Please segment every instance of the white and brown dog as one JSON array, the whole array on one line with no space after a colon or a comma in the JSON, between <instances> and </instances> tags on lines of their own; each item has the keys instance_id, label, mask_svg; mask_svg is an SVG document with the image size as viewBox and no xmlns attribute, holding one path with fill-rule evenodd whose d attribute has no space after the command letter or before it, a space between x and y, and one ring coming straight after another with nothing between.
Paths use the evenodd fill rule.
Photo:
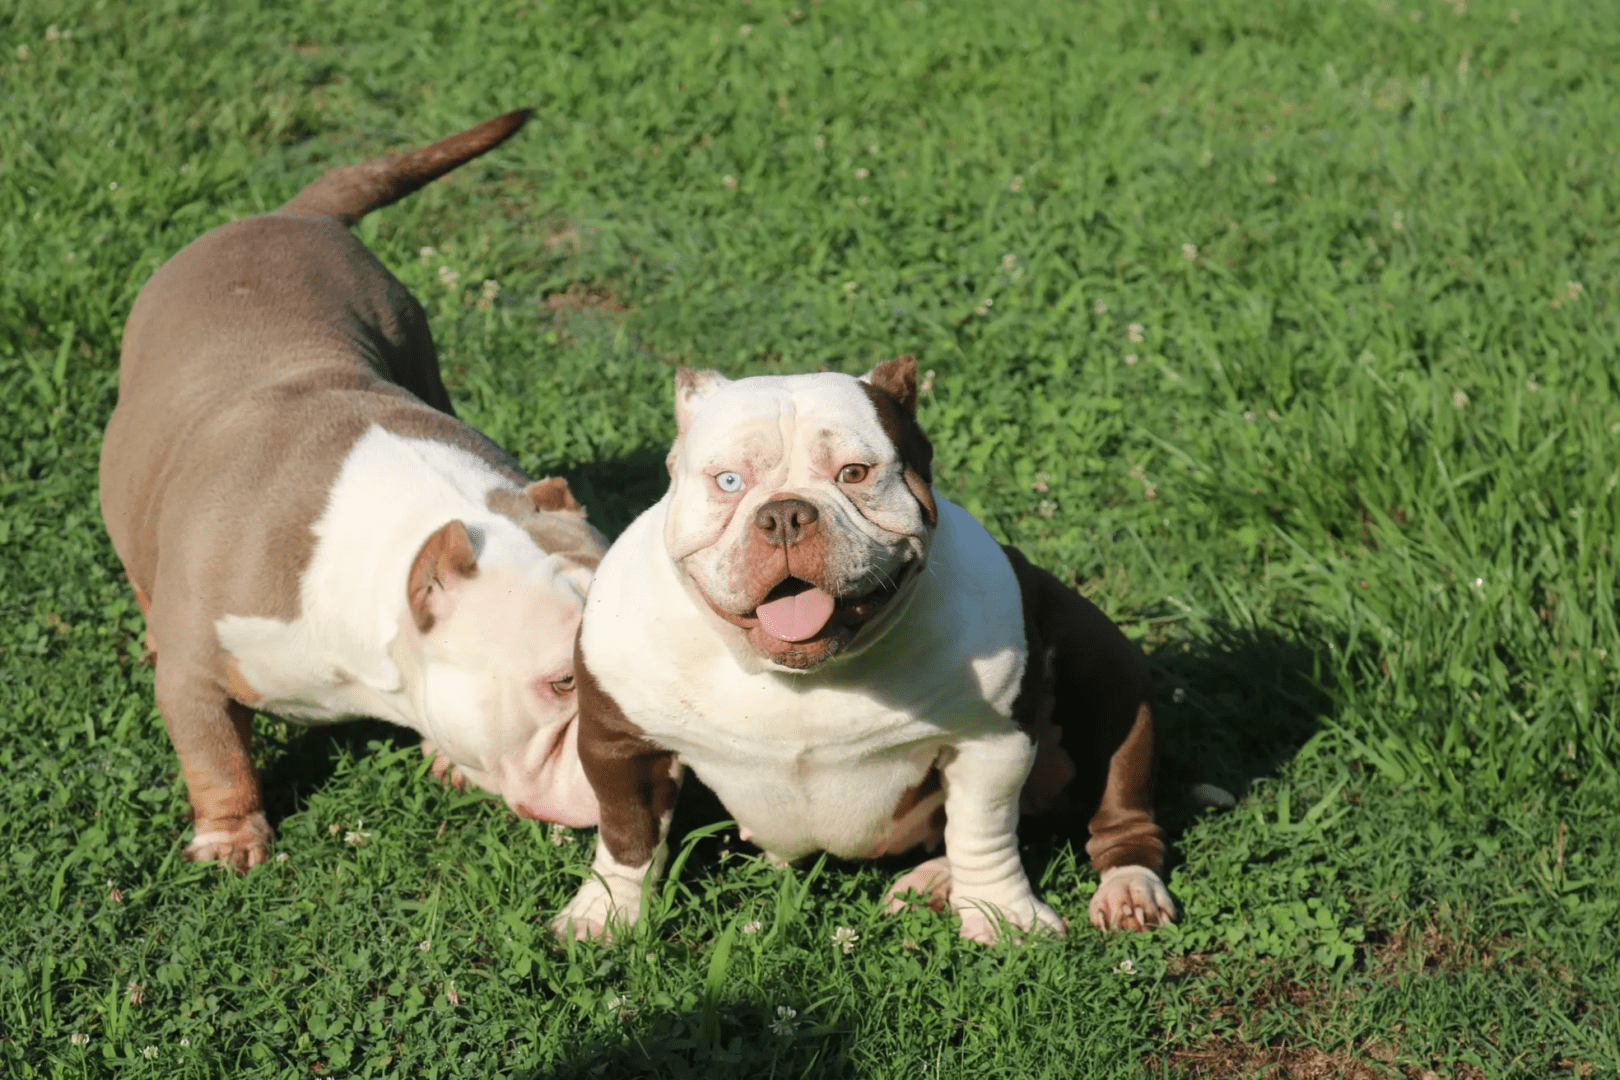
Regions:
<instances>
[{"instance_id":1,"label":"white and brown dog","mask_svg":"<svg viewBox=\"0 0 1620 1080\"><path fill-rule=\"evenodd\" d=\"M106 431L100 477L102 514L146 619L159 710L180 758L194 812L194 836L184 854L246 868L265 860L271 835L249 749L254 709L317 724L359 713L419 730L436 769L501 794L520 814L580 826L596 823L596 800L579 766L572 650L583 600L605 544L559 478L532 483L510 457L451 411L424 313L409 291L352 235L347 226L505 140L527 120L521 110L416 152L330 172L277 211L221 226L190 244L154 274L134 304L123 338L118 404Z\"/></svg>"},{"instance_id":2,"label":"white and brown dog","mask_svg":"<svg viewBox=\"0 0 1620 1080\"><path fill-rule=\"evenodd\" d=\"M676 381L677 440L668 456L671 489L617 540L599 567L586 607L575 664L581 702L579 751L602 813L592 876L553 923L556 932L597 936L636 919L643 889L659 871L682 768L688 765L720 798L746 837L780 860L820 851L861 859L944 845L944 853L901 878L892 895L917 888L960 915L962 936L990 943L1003 925L1064 931L1066 921L1034 895L1019 858L1019 817L1050 817L1059 833L1084 843L1102 879L1089 913L1098 926L1143 929L1173 919L1174 907L1158 876L1164 845L1152 813L1153 727L1148 676L1142 656L1100 612L1072 589L996 542L975 519L931 489L931 446L915 421L915 362L901 356L860 379L837 373L727 380L713 372L680 371Z\"/></svg>"}]
</instances>

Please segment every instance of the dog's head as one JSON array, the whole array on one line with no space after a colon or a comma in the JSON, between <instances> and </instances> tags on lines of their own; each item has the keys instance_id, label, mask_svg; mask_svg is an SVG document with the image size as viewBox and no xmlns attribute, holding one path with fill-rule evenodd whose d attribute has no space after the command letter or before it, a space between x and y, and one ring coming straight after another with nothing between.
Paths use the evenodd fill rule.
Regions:
<instances>
[{"instance_id":1,"label":"dog's head","mask_svg":"<svg viewBox=\"0 0 1620 1080\"><path fill-rule=\"evenodd\" d=\"M516 733L537 732L536 745L578 715L572 650L592 572L605 546L561 481L548 479L510 496L525 505L510 507L492 497L490 506L501 515L480 527L452 519L428 538L415 557L408 580L409 634L419 658L421 707L441 748L457 761L479 760L493 748L513 746ZM565 543L566 551L547 551L543 538Z\"/></svg>"},{"instance_id":2,"label":"dog's head","mask_svg":"<svg viewBox=\"0 0 1620 1080\"><path fill-rule=\"evenodd\" d=\"M879 638L901 613L925 561L938 512L931 486L932 447L916 423L916 369L913 357L905 356L879 365L861 379L835 372L727 380L715 372L682 370L676 376L677 439L666 462L673 482L664 544L698 602L712 613L737 654L764 668L806 671Z\"/></svg>"}]
</instances>

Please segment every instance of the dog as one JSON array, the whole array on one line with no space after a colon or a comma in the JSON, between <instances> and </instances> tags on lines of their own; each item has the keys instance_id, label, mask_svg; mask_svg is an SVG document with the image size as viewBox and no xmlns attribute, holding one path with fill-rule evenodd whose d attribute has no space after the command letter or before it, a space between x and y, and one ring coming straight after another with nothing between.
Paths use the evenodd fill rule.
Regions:
<instances>
[{"instance_id":1,"label":"dog","mask_svg":"<svg viewBox=\"0 0 1620 1080\"><path fill-rule=\"evenodd\" d=\"M907 356L881 363L862 379L837 372L727 380L715 372L679 371L674 395L678 435L668 455L669 491L614 542L594 578L576 650L581 762L599 801L600 829L590 877L551 925L560 936L598 937L635 922L643 891L661 871L675 798L686 766L714 791L749 839L778 861L822 850L844 858L871 858L944 845L944 852L901 878L890 891L892 911L915 892L960 916L963 937L991 944L1005 928L1065 933L1066 921L1034 895L1017 852L1020 817L1083 843L1102 879L1089 908L1098 926L1145 929L1174 919L1174 905L1158 875L1165 848L1152 811L1154 740L1150 682L1143 657L1095 606L1014 549L1000 547L973 517L932 489L932 447L916 421L916 362Z\"/></svg>"},{"instance_id":2,"label":"dog","mask_svg":"<svg viewBox=\"0 0 1620 1080\"><path fill-rule=\"evenodd\" d=\"M246 869L265 860L273 837L249 750L255 710L311 724L368 714L419 731L436 773L500 793L519 814L569 825L595 824L597 803L578 761L573 640L590 578L607 545L559 477L532 482L506 452L453 414L423 310L410 293L350 231L349 226L505 140L526 122L528 110L507 114L415 152L329 172L276 211L221 226L185 247L146 282L124 326L118 396L99 460L103 518L146 621L145 649L154 660L156 702L181 763L194 815L194 835L183 854Z\"/></svg>"}]
</instances>

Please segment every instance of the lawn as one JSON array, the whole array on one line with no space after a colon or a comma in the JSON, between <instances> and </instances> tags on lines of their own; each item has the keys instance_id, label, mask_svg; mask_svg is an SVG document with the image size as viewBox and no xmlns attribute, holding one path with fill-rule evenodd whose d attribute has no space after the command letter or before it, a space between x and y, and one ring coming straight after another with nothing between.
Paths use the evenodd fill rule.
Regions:
<instances>
[{"instance_id":1,"label":"lawn","mask_svg":"<svg viewBox=\"0 0 1620 1080\"><path fill-rule=\"evenodd\" d=\"M6 1077L1240 1077L1620 1077L1620 639L1615 592L1620 499L1620 22L1605 4L1482 0L1143 0L678 2L21 0L0 14L0 583L0 1066ZM265 716L257 728L279 855L245 877L180 861L188 804L139 653L141 621L96 509L95 462L115 393L121 323L150 270L209 227L276 206L326 168L428 141L520 104L539 112L513 142L358 228L428 308L456 407L540 474L562 472L610 535L661 493L675 365L748 373L863 369L901 351L919 356L939 489L1104 607L1151 657L1166 760L1160 793L1182 923L1150 935L1101 937L1082 920L1095 877L1066 850L1028 849L1031 876L1076 926L1068 938L981 949L931 913L881 914L889 868L820 862L780 872L703 830L717 815L689 798L676 828L689 852L633 941L558 947L544 928L587 866L592 837L518 820L496 801L437 787L405 733L368 721L309 733ZM1194 803L1200 781L1240 796L1227 813Z\"/></svg>"}]
</instances>

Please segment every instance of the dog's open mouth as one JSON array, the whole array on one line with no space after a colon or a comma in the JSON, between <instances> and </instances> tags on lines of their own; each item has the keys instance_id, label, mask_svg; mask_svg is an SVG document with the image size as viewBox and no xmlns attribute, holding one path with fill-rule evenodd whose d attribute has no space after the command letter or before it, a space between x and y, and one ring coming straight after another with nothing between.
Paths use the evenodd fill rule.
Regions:
<instances>
[{"instance_id":1,"label":"dog's open mouth","mask_svg":"<svg viewBox=\"0 0 1620 1080\"><path fill-rule=\"evenodd\" d=\"M899 590L899 577L878 588L854 597L838 598L802 579L789 576L772 588L753 613L765 633L783 642L804 642L819 637L833 622L841 626L856 627L872 618Z\"/></svg>"}]
</instances>

